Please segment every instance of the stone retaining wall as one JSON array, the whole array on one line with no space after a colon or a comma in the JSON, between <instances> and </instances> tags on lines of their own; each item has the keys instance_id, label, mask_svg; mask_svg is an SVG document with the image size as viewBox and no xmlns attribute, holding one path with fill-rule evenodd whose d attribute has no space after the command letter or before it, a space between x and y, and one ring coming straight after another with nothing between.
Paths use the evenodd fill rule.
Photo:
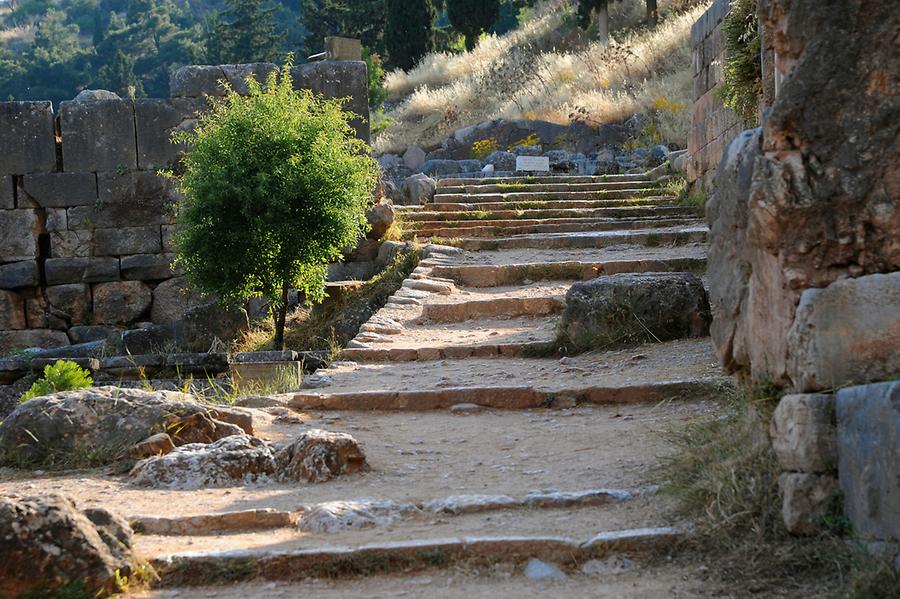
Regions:
<instances>
[{"instance_id":1,"label":"stone retaining wall","mask_svg":"<svg viewBox=\"0 0 900 599\"><path fill-rule=\"evenodd\" d=\"M170 324L195 297L184 293L181 279L170 268L172 258L173 204L178 200L173 184L155 173L178 162L180 149L168 141L173 132L191 127L206 104L205 97L224 94L218 82L226 78L237 91L246 90L245 80L249 75L261 80L276 67L271 64L182 67L171 76L171 98L128 101L115 99L62 102L57 113L49 102L0 102L0 304L0 353L23 347L53 347L103 336L102 328L127 328L139 322ZM358 61L312 63L292 68L295 85L331 98L348 97L347 109L368 118L366 65ZM359 137L369 141L369 123L358 118L353 123Z\"/></svg>"},{"instance_id":2,"label":"stone retaining wall","mask_svg":"<svg viewBox=\"0 0 900 599\"><path fill-rule=\"evenodd\" d=\"M691 183L697 183L702 189L709 190L717 167L728 145L744 127L739 117L731 110L725 107L717 95L717 88L723 80L722 72L725 54L724 19L730 9L730 0L716 0L713 4L692 27L691 36L693 90L692 123L688 141L688 178Z\"/></svg>"}]
</instances>

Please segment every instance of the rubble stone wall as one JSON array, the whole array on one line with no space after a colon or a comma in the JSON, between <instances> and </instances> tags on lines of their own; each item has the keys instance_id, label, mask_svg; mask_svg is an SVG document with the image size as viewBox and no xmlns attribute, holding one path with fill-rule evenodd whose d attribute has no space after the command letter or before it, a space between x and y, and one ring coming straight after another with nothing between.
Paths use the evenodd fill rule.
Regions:
<instances>
[{"instance_id":1,"label":"rubble stone wall","mask_svg":"<svg viewBox=\"0 0 900 599\"><path fill-rule=\"evenodd\" d=\"M134 100L106 99L61 102L57 113L49 102L0 102L0 353L27 347L53 347L86 340L99 327L126 328L141 322L153 322L179 311L190 299L177 280L162 285L180 274L172 270L173 207L178 198L172 183L157 174L158 170L176 165L181 149L170 142L172 132L192 127L208 96L225 94L218 81L227 79L236 91L245 90L248 75L261 80L276 67L270 64L183 67L171 76L171 98ZM293 67L294 85L331 98L349 98L346 109L368 118L366 64L358 61L327 61ZM364 118L352 122L360 138L369 141L369 126Z\"/></svg>"},{"instance_id":2,"label":"rubble stone wall","mask_svg":"<svg viewBox=\"0 0 900 599\"><path fill-rule=\"evenodd\" d=\"M716 91L723 78L723 69L725 50L725 42L723 30L724 20L730 8L730 0L716 0L692 27L691 38L693 90L692 123L688 141L688 180L706 190L710 188L717 167L728 145L744 127L741 121L734 112L724 106Z\"/></svg>"}]
</instances>

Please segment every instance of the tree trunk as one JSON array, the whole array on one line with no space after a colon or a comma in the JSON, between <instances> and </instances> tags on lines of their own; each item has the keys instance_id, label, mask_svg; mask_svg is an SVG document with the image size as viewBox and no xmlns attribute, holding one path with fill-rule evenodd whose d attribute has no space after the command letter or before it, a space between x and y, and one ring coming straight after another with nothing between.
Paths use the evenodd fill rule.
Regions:
<instances>
[{"instance_id":1,"label":"tree trunk","mask_svg":"<svg viewBox=\"0 0 900 599\"><path fill-rule=\"evenodd\" d=\"M284 351L284 334L286 318L286 314L288 301L288 289L287 285L284 285L282 291L281 301L274 316L276 328L274 342L274 350L279 351Z\"/></svg>"},{"instance_id":2,"label":"tree trunk","mask_svg":"<svg viewBox=\"0 0 900 599\"><path fill-rule=\"evenodd\" d=\"M646 19L648 28L652 30L656 28L658 21L658 11L657 0L646 0Z\"/></svg>"},{"instance_id":3,"label":"tree trunk","mask_svg":"<svg viewBox=\"0 0 900 599\"><path fill-rule=\"evenodd\" d=\"M467 51L473 51L477 45L480 35L481 34L475 33L473 34L464 34L465 42L465 46Z\"/></svg>"},{"instance_id":4,"label":"tree trunk","mask_svg":"<svg viewBox=\"0 0 900 599\"><path fill-rule=\"evenodd\" d=\"M609 19L608 2L603 2L598 10L597 15L598 37L601 43L605 45L609 44Z\"/></svg>"}]
</instances>

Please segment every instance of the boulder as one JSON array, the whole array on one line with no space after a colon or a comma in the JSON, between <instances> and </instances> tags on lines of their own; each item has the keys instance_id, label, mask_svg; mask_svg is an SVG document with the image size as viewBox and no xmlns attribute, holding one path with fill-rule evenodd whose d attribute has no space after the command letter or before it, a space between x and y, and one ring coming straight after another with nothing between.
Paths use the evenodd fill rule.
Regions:
<instances>
[{"instance_id":1,"label":"boulder","mask_svg":"<svg viewBox=\"0 0 900 599\"><path fill-rule=\"evenodd\" d=\"M283 480L303 480L315 483L324 482L340 475L369 470L365 455L354 438L348 434L330 432L313 428L279 451L276 457L278 473Z\"/></svg>"},{"instance_id":2,"label":"boulder","mask_svg":"<svg viewBox=\"0 0 900 599\"><path fill-rule=\"evenodd\" d=\"M400 190L400 195L403 205L423 205L432 202L436 191L436 181L424 173L417 173L405 179L402 184Z\"/></svg>"},{"instance_id":3,"label":"boulder","mask_svg":"<svg viewBox=\"0 0 900 599\"><path fill-rule=\"evenodd\" d=\"M462 171L461 170L459 162L455 160L433 159L425 162L421 168L421 172L434 178L458 174Z\"/></svg>"},{"instance_id":4,"label":"boulder","mask_svg":"<svg viewBox=\"0 0 900 599\"><path fill-rule=\"evenodd\" d=\"M157 353L161 353L171 349L175 342L175 338L171 327L160 325L154 325L125 331L121 335L121 346L124 353L130 355L141 355Z\"/></svg>"},{"instance_id":5,"label":"boulder","mask_svg":"<svg viewBox=\"0 0 900 599\"><path fill-rule=\"evenodd\" d=\"M17 407L0 425L0 454L5 462L12 464L29 464L58 460L67 465L78 466L108 463L122 457L130 447L154 434L179 429L179 436L186 437L194 433L187 428L195 422L190 419L197 414L208 416L209 407L196 403L190 395L167 391L151 392L109 386L67 391L33 399ZM200 424L207 425L206 421L201 419Z\"/></svg>"},{"instance_id":6,"label":"boulder","mask_svg":"<svg viewBox=\"0 0 900 599\"><path fill-rule=\"evenodd\" d=\"M793 324L788 333L788 375L798 390L815 391L900 377L900 271L889 274L878 274L836 281L823 289L808 289L802 293Z\"/></svg>"},{"instance_id":7,"label":"boulder","mask_svg":"<svg viewBox=\"0 0 900 599\"><path fill-rule=\"evenodd\" d=\"M838 469L845 513L852 523L854 532L864 538L900 542L900 478L898 474L898 457L900 453L900 381L844 388L836 393Z\"/></svg>"},{"instance_id":8,"label":"boulder","mask_svg":"<svg viewBox=\"0 0 900 599\"><path fill-rule=\"evenodd\" d=\"M426 157L426 153L420 147L412 145L408 147L404 153L402 158L406 167L416 172L424 164Z\"/></svg>"},{"instance_id":9,"label":"boulder","mask_svg":"<svg viewBox=\"0 0 900 599\"><path fill-rule=\"evenodd\" d=\"M209 351L216 340L223 342L230 341L249 329L249 318L245 309L236 307L224 307L215 301L188 309L184 312L179 340L179 344L189 351Z\"/></svg>"},{"instance_id":10,"label":"boulder","mask_svg":"<svg viewBox=\"0 0 900 599\"><path fill-rule=\"evenodd\" d=\"M470 173L479 172L483 165L480 160L472 159L465 159L458 161L461 173Z\"/></svg>"},{"instance_id":11,"label":"boulder","mask_svg":"<svg viewBox=\"0 0 900 599\"><path fill-rule=\"evenodd\" d=\"M150 306L152 301L152 292L147 285L139 281L116 281L118 282L100 283L93 286L93 295L94 317L96 323L114 325L126 325L136 322L147 310Z\"/></svg>"},{"instance_id":12,"label":"boulder","mask_svg":"<svg viewBox=\"0 0 900 599\"><path fill-rule=\"evenodd\" d=\"M92 300L90 286L82 283L78 284L59 285L46 287L44 291L49 307L57 317L62 318L68 324L78 325L87 323L92 317Z\"/></svg>"},{"instance_id":13,"label":"boulder","mask_svg":"<svg viewBox=\"0 0 900 599\"><path fill-rule=\"evenodd\" d=\"M108 100L113 100L122 101L121 97L115 93L107 90L93 90L85 89L77 94L73 101L78 102L90 102Z\"/></svg>"},{"instance_id":14,"label":"boulder","mask_svg":"<svg viewBox=\"0 0 900 599\"><path fill-rule=\"evenodd\" d=\"M367 238L371 240L379 240L383 238L394 222L395 215L393 205L389 202L380 202L367 211L366 216L368 223L371 227L367 234Z\"/></svg>"},{"instance_id":15,"label":"boulder","mask_svg":"<svg viewBox=\"0 0 900 599\"><path fill-rule=\"evenodd\" d=\"M274 453L271 446L261 439L247 435L236 435L227 437L210 444L195 443L178 447L167 454L148 458L136 464L129 476L133 485L157 488L182 489L186 490L264 482L274 474L276 465Z\"/></svg>"},{"instance_id":16,"label":"boulder","mask_svg":"<svg viewBox=\"0 0 900 599\"><path fill-rule=\"evenodd\" d=\"M836 433L834 425L834 397L829 394L801 394L785 396L781 399L773 415L770 427L770 434L773 448L783 469L787 471L818 473L833 471L837 464L836 441Z\"/></svg>"},{"instance_id":17,"label":"boulder","mask_svg":"<svg viewBox=\"0 0 900 599\"><path fill-rule=\"evenodd\" d=\"M779 478L779 486L783 495L782 516L789 532L800 535L812 535L819 531L822 518L828 514L834 503L838 489L837 481L833 476L807 473L799 473L789 472L782 474Z\"/></svg>"},{"instance_id":18,"label":"boulder","mask_svg":"<svg viewBox=\"0 0 900 599\"><path fill-rule=\"evenodd\" d=\"M168 433L157 433L138 443L129 448L128 453L129 457L139 460L154 456L165 455L174 450L176 446Z\"/></svg>"},{"instance_id":19,"label":"boulder","mask_svg":"<svg viewBox=\"0 0 900 599\"><path fill-rule=\"evenodd\" d=\"M489 155L484 160L485 164L493 165L496 171L506 171L511 172L516 170L516 156L514 153L505 151L495 151Z\"/></svg>"},{"instance_id":20,"label":"boulder","mask_svg":"<svg viewBox=\"0 0 900 599\"><path fill-rule=\"evenodd\" d=\"M315 505L310 509L304 512L298 522L299 530L312 533L335 533L372 527L389 525L404 516L421 512L415 505L388 500L380 501L368 500L358 501L334 501Z\"/></svg>"},{"instance_id":21,"label":"boulder","mask_svg":"<svg viewBox=\"0 0 900 599\"><path fill-rule=\"evenodd\" d=\"M151 321L157 324L171 325L181 320L185 311L189 309L209 302L209 298L204 298L200 293L192 289L184 277L175 277L159 284L153 291L153 301L150 314Z\"/></svg>"},{"instance_id":22,"label":"boulder","mask_svg":"<svg viewBox=\"0 0 900 599\"><path fill-rule=\"evenodd\" d=\"M78 510L72 499L65 496L53 494L26 498L0 497L0 577L0 597L51 596L54 589L80 583L88 594L118 591L117 576L129 576L133 564L131 527L124 520L102 509Z\"/></svg>"},{"instance_id":23,"label":"boulder","mask_svg":"<svg viewBox=\"0 0 900 599\"><path fill-rule=\"evenodd\" d=\"M687 337L700 337L708 335L710 319L708 299L701 280L691 273L620 273L574 284L567 293L565 309L560 327L562 340L567 343L568 349L578 351L606 348L650 340L663 341Z\"/></svg>"}]
</instances>

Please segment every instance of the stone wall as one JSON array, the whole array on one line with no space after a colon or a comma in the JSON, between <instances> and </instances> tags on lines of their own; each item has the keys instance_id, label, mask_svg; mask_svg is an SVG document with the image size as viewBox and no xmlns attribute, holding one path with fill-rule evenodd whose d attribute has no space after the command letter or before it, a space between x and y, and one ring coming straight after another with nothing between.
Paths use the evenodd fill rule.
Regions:
<instances>
[{"instance_id":1,"label":"stone wall","mask_svg":"<svg viewBox=\"0 0 900 599\"><path fill-rule=\"evenodd\" d=\"M688 141L688 180L704 189L709 189L717 167L728 145L744 127L741 121L732 111L723 105L716 92L717 87L723 80L722 70L724 62L725 44L723 29L724 19L730 9L730 0L716 0L692 27L691 36L693 91L692 124Z\"/></svg>"},{"instance_id":2,"label":"stone wall","mask_svg":"<svg viewBox=\"0 0 900 599\"><path fill-rule=\"evenodd\" d=\"M49 102L0 102L0 306L0 353L24 347L51 347L92 340L117 329L131 327L140 322L173 323L187 305L200 300L183 290L183 282L170 267L172 258L173 206L178 198L171 182L157 175L157 170L177 164L180 149L169 142L172 132L192 127L208 96L224 94L218 82L226 78L238 92L249 75L261 80L276 67L271 64L243 65L185 67L171 75L171 98L127 101L89 92L76 101L62 102L56 113ZM309 89L330 98L349 97L346 109L368 117L366 67L364 62L318 62L292 68L295 87ZM353 121L359 138L369 141L369 125L363 118Z\"/></svg>"},{"instance_id":3,"label":"stone wall","mask_svg":"<svg viewBox=\"0 0 900 599\"><path fill-rule=\"evenodd\" d=\"M891 0L761 0L759 17L773 49L777 93L761 129L741 133L730 145L718 169L707 211L711 232L709 263L710 297L714 318L711 334L724 367L758 384L770 384L793 392L778 405L770 434L781 464L785 522L795 533L813 532L840 490L854 529L864 536L898 541L900 485L893 456L900 454L900 394L895 380L900 379L900 60L894 46L900 15Z\"/></svg>"}]
</instances>

